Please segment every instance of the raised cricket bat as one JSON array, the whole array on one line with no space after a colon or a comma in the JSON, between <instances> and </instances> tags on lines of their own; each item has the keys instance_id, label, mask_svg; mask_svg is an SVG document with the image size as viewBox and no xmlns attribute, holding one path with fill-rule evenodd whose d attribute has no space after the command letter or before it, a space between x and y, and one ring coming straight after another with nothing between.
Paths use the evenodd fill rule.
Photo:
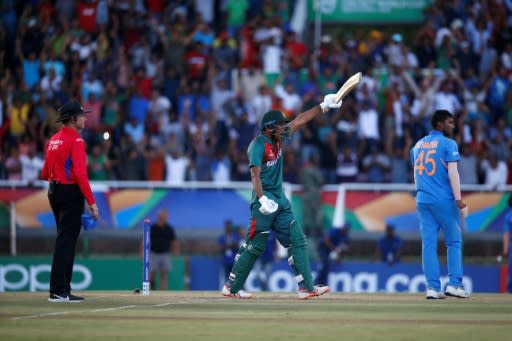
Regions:
<instances>
[{"instance_id":1,"label":"raised cricket bat","mask_svg":"<svg viewBox=\"0 0 512 341\"><path fill-rule=\"evenodd\" d=\"M359 72L349 78L341 87L336 94L336 103L337 103L341 100L352 90L359 84L362 78L362 74L363 73Z\"/></svg>"}]
</instances>

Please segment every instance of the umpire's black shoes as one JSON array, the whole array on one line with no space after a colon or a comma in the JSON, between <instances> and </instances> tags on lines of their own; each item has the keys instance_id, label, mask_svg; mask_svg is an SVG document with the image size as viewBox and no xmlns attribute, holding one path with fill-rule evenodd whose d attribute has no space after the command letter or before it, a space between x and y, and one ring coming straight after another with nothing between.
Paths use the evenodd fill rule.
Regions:
<instances>
[{"instance_id":1,"label":"umpire's black shoes","mask_svg":"<svg viewBox=\"0 0 512 341\"><path fill-rule=\"evenodd\" d=\"M49 302L69 302L73 303L76 302L80 302L84 300L84 298L82 297L77 296L70 293L64 294L59 294L51 293L48 299Z\"/></svg>"},{"instance_id":2,"label":"umpire's black shoes","mask_svg":"<svg viewBox=\"0 0 512 341\"><path fill-rule=\"evenodd\" d=\"M80 302L86 300L83 297L77 296L70 293L69 292L68 297L69 301L72 302Z\"/></svg>"}]
</instances>

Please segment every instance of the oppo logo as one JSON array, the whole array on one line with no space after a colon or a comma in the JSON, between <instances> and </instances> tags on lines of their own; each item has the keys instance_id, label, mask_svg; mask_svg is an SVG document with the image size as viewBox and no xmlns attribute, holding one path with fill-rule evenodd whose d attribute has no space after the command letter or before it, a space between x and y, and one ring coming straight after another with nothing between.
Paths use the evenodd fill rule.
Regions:
<instances>
[{"instance_id":1,"label":"oppo logo","mask_svg":"<svg viewBox=\"0 0 512 341\"><path fill-rule=\"evenodd\" d=\"M0 292L9 291L14 291L27 290L32 292L39 291L45 291L49 290L49 280L51 268L50 264L43 264L26 266L15 263L9 263L11 264L0 265ZM92 273L87 267L78 264L73 267L74 276L72 277L81 279L80 282L72 282L73 289L78 290L83 290L88 288L92 282Z\"/></svg>"}]
</instances>

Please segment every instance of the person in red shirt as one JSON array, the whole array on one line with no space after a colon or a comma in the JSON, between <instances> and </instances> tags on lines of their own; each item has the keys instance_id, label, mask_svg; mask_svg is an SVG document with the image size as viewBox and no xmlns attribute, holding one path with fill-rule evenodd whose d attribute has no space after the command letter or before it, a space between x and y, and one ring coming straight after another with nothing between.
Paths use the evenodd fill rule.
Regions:
<instances>
[{"instance_id":1,"label":"person in red shirt","mask_svg":"<svg viewBox=\"0 0 512 341\"><path fill-rule=\"evenodd\" d=\"M195 80L204 81L206 74L206 69L208 61L209 56L203 52L204 45L200 42L196 41L189 45L188 50L185 54L185 59L187 70L187 75L190 80Z\"/></svg>"},{"instance_id":2,"label":"person in red shirt","mask_svg":"<svg viewBox=\"0 0 512 341\"><path fill-rule=\"evenodd\" d=\"M286 55L289 64L289 68L294 72L300 72L306 65L306 61L308 54L308 50L306 46L303 42L299 40L296 33L292 31L289 34L286 46Z\"/></svg>"},{"instance_id":3,"label":"person in red shirt","mask_svg":"<svg viewBox=\"0 0 512 341\"><path fill-rule=\"evenodd\" d=\"M85 126L86 118L84 114L91 111L83 108L78 101L70 101L58 109L59 116L57 122L62 122L63 126L58 132L51 137L46 146L45 162L40 176L49 182L48 196L50 204L57 226L57 234L52 263L50 282L50 295L48 301L53 302L80 302L84 298L71 294L71 286L76 244L81 228L81 220L84 209L84 199L88 203L93 217L97 219L99 211L92 193L87 173L85 145L79 133Z\"/></svg>"},{"instance_id":4,"label":"person in red shirt","mask_svg":"<svg viewBox=\"0 0 512 341\"><path fill-rule=\"evenodd\" d=\"M77 5L77 12L79 25L82 29L88 33L93 33L97 31L97 24L96 20L97 12L97 7L98 3L94 0L88 0L86 1L80 1Z\"/></svg>"}]
</instances>

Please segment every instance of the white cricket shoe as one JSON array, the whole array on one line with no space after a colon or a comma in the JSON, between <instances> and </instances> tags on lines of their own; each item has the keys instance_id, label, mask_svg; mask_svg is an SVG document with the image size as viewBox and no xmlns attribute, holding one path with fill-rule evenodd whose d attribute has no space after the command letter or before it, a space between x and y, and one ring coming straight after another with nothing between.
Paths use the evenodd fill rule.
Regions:
<instances>
[{"instance_id":1,"label":"white cricket shoe","mask_svg":"<svg viewBox=\"0 0 512 341\"><path fill-rule=\"evenodd\" d=\"M236 293L232 293L230 292L230 288L226 285L224 285L222 290L221 292L223 296L234 298L243 299L252 299L253 297L253 295L243 290L240 290Z\"/></svg>"},{"instance_id":2,"label":"white cricket shoe","mask_svg":"<svg viewBox=\"0 0 512 341\"><path fill-rule=\"evenodd\" d=\"M448 285L445 290L445 295L448 296L459 298L469 298L470 296L471 295L467 292L461 287L456 287L449 285Z\"/></svg>"},{"instance_id":3,"label":"white cricket shoe","mask_svg":"<svg viewBox=\"0 0 512 341\"><path fill-rule=\"evenodd\" d=\"M446 298L444 294L441 292L437 291L434 289L428 288L426 292L426 299L444 299Z\"/></svg>"},{"instance_id":4,"label":"white cricket shoe","mask_svg":"<svg viewBox=\"0 0 512 341\"><path fill-rule=\"evenodd\" d=\"M320 296L324 294L329 292L330 290L328 286L320 285L315 285L313 290L311 291L306 290L308 289L299 289L298 292L298 299L308 299L312 297Z\"/></svg>"}]
</instances>

